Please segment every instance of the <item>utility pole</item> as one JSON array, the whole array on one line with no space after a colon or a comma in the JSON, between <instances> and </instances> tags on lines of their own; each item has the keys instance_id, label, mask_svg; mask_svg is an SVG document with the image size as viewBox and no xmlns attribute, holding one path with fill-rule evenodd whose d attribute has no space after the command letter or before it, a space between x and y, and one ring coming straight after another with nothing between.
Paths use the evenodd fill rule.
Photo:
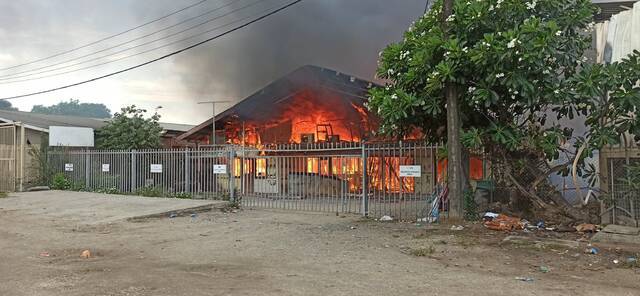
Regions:
<instances>
[{"instance_id":1,"label":"utility pole","mask_svg":"<svg viewBox=\"0 0 640 296\"><path fill-rule=\"evenodd\" d=\"M212 142L211 142L214 147L216 144L216 125L215 121L216 111L216 104L221 103L229 103L232 101L205 101L203 102L198 102L198 104L211 104L212 106Z\"/></svg>"},{"instance_id":2,"label":"utility pole","mask_svg":"<svg viewBox=\"0 0 640 296\"><path fill-rule=\"evenodd\" d=\"M456 220L464 218L463 197L463 181L462 158L462 149L460 141L460 122L457 93L456 85L450 81L445 84L445 91L447 114L447 153L448 165L447 170L448 186L449 212L450 218ZM442 25L445 36L445 38L449 38L448 28L446 20L452 13L454 0L443 0Z\"/></svg>"},{"instance_id":3,"label":"utility pole","mask_svg":"<svg viewBox=\"0 0 640 296\"><path fill-rule=\"evenodd\" d=\"M431 0L427 0L426 3L424 11L424 14L427 14L428 11L431 7L432 3L431 3L432 1Z\"/></svg>"}]
</instances>

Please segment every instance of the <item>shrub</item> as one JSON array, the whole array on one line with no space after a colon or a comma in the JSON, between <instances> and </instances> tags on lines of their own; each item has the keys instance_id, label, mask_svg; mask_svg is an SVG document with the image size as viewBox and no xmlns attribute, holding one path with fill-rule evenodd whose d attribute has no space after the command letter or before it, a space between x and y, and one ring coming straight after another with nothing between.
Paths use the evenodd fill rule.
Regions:
<instances>
[{"instance_id":1,"label":"shrub","mask_svg":"<svg viewBox=\"0 0 640 296\"><path fill-rule=\"evenodd\" d=\"M153 186L146 186L144 187L138 188L135 193L137 195L148 197L164 197L165 195L161 188Z\"/></svg>"},{"instance_id":2,"label":"shrub","mask_svg":"<svg viewBox=\"0 0 640 296\"><path fill-rule=\"evenodd\" d=\"M184 199L192 199L193 197L191 193L183 192L179 192L172 195L173 198Z\"/></svg>"},{"instance_id":3,"label":"shrub","mask_svg":"<svg viewBox=\"0 0 640 296\"><path fill-rule=\"evenodd\" d=\"M93 191L97 193L110 194L123 194L118 188L114 187L110 187L106 188L99 188L95 190Z\"/></svg>"},{"instance_id":4,"label":"shrub","mask_svg":"<svg viewBox=\"0 0 640 296\"><path fill-rule=\"evenodd\" d=\"M70 190L74 184L62 173L58 173L53 176L51 184L51 189L58 190Z\"/></svg>"},{"instance_id":5,"label":"shrub","mask_svg":"<svg viewBox=\"0 0 640 296\"><path fill-rule=\"evenodd\" d=\"M464 216L465 220L470 221L477 221L479 218L478 211L478 207L474 200L474 192L469 190L466 190L463 195L464 199Z\"/></svg>"}]
</instances>

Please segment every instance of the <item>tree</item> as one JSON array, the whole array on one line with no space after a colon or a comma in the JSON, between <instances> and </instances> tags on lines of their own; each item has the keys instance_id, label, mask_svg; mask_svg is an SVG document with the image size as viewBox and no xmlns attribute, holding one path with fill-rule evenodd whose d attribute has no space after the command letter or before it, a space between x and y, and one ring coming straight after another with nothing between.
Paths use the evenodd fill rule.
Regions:
<instances>
[{"instance_id":1,"label":"tree","mask_svg":"<svg viewBox=\"0 0 640 296\"><path fill-rule=\"evenodd\" d=\"M446 82L444 86L444 91L447 109L447 132L448 160L447 164L450 212L450 217L456 219L464 217L463 201L463 178L462 155L462 149L460 141L460 120L456 85L452 82ZM443 11L440 19L443 36L445 40L449 38L449 27L447 23L448 19L452 14L454 0L443 0Z\"/></svg>"},{"instance_id":2,"label":"tree","mask_svg":"<svg viewBox=\"0 0 640 296\"><path fill-rule=\"evenodd\" d=\"M111 112L104 104L92 103L80 103L79 100L70 99L69 101L64 101L51 106L34 105L31 112L35 113L55 115L64 115L84 117L95 118L111 118Z\"/></svg>"},{"instance_id":3,"label":"tree","mask_svg":"<svg viewBox=\"0 0 640 296\"><path fill-rule=\"evenodd\" d=\"M389 81L386 87L371 89L369 107L382 117L381 131L388 134L404 135L418 127L430 142L446 141L447 104L445 86L452 86L458 95L461 138L465 148L485 151L494 167L497 181L517 188L537 209L550 209L552 204L560 206L568 216L579 216L547 182L549 175L556 173L589 175L584 160L602 146L619 143L621 134L628 131L640 138L640 122L634 112L640 105L640 90L637 84L640 74L640 53L636 51L625 60L609 65L585 65L584 51L590 46L590 31L593 25L592 20L596 7L588 0L494 0L480 1L454 0L452 15L446 18L447 32L439 25L443 6L440 0L405 33L403 41L386 48L381 55L378 76ZM581 117L588 130L584 135L574 134L573 129L557 122L563 118L575 119Z\"/></svg>"},{"instance_id":4,"label":"tree","mask_svg":"<svg viewBox=\"0 0 640 296\"><path fill-rule=\"evenodd\" d=\"M10 102L6 100L0 100L0 110L18 111L18 109L12 106L11 102Z\"/></svg>"},{"instance_id":5,"label":"tree","mask_svg":"<svg viewBox=\"0 0 640 296\"><path fill-rule=\"evenodd\" d=\"M113 119L105 126L97 130L96 142L99 149L127 150L136 149L155 149L161 147L161 134L163 129L159 124L160 115L156 113L145 119L146 110L137 108L133 105L126 107L122 108L120 113L115 113Z\"/></svg>"}]
</instances>

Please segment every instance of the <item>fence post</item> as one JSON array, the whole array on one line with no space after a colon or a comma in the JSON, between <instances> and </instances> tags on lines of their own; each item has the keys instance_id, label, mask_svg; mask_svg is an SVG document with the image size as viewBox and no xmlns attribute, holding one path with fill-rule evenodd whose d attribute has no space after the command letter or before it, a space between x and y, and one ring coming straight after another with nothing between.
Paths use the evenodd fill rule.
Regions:
<instances>
[{"instance_id":1,"label":"fence post","mask_svg":"<svg viewBox=\"0 0 640 296\"><path fill-rule=\"evenodd\" d=\"M190 157L189 148L185 146L184 153L184 176L185 180L184 185L184 192L188 193L191 192L190 183L190 172L191 174L190 166L191 162L190 161Z\"/></svg>"},{"instance_id":2,"label":"fence post","mask_svg":"<svg viewBox=\"0 0 640 296\"><path fill-rule=\"evenodd\" d=\"M229 152L229 162L228 160L229 167L228 172L230 184L229 182L230 200L230 201L235 202L235 183L234 164L235 162L234 157L234 153L235 155L233 148L231 148Z\"/></svg>"},{"instance_id":3,"label":"fence post","mask_svg":"<svg viewBox=\"0 0 640 296\"><path fill-rule=\"evenodd\" d=\"M130 151L131 155L131 180L131 184L130 189L131 187L131 193L135 192L136 188L136 150L134 149Z\"/></svg>"},{"instance_id":4,"label":"fence post","mask_svg":"<svg viewBox=\"0 0 640 296\"><path fill-rule=\"evenodd\" d=\"M361 145L362 171L362 212L363 216L367 217L369 213L368 187L367 176L367 158L365 144L363 141Z\"/></svg>"},{"instance_id":5,"label":"fence post","mask_svg":"<svg viewBox=\"0 0 640 296\"><path fill-rule=\"evenodd\" d=\"M19 167L20 165L19 176L19 190L20 192L24 191L24 183L25 171L24 167L25 161L25 148L26 140L25 131L25 127L24 123L21 123L20 126L20 159Z\"/></svg>"},{"instance_id":6,"label":"fence post","mask_svg":"<svg viewBox=\"0 0 640 296\"><path fill-rule=\"evenodd\" d=\"M91 168L91 162L90 155L88 147L84 152L85 152L85 187L86 189L90 189Z\"/></svg>"}]
</instances>

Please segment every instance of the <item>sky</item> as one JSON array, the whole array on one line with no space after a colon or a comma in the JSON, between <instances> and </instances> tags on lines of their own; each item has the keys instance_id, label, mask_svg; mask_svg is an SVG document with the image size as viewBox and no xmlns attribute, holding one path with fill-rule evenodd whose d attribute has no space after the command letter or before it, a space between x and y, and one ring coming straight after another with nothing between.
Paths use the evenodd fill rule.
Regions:
<instances>
[{"instance_id":1,"label":"sky","mask_svg":"<svg viewBox=\"0 0 640 296\"><path fill-rule=\"evenodd\" d=\"M388 44L401 40L402 34L424 11L425 0L304 0L294 6L254 24L196 48L123 74L63 90L10 101L22 111L29 111L34 104L50 105L71 98L86 102L103 103L114 112L131 103L150 110L162 105L159 111L164 122L197 124L211 117L210 106L197 105L198 101L225 100L237 102L282 76L304 65L316 65L373 81L379 52ZM11 69L4 69L54 55L129 29L200 1L196 0L35 0L6 1L0 1L0 45L0 73L0 98L43 90L90 79L146 61L200 41L238 24L241 20L256 16L292 0L210 0L163 20L97 44L63 55ZM217 8L213 12L169 29L164 28ZM107 64L69 73L65 72L106 62ZM219 113L233 104L219 105ZM202 34L185 41L179 41L196 34ZM182 33L177 32L205 23Z\"/></svg>"}]
</instances>

